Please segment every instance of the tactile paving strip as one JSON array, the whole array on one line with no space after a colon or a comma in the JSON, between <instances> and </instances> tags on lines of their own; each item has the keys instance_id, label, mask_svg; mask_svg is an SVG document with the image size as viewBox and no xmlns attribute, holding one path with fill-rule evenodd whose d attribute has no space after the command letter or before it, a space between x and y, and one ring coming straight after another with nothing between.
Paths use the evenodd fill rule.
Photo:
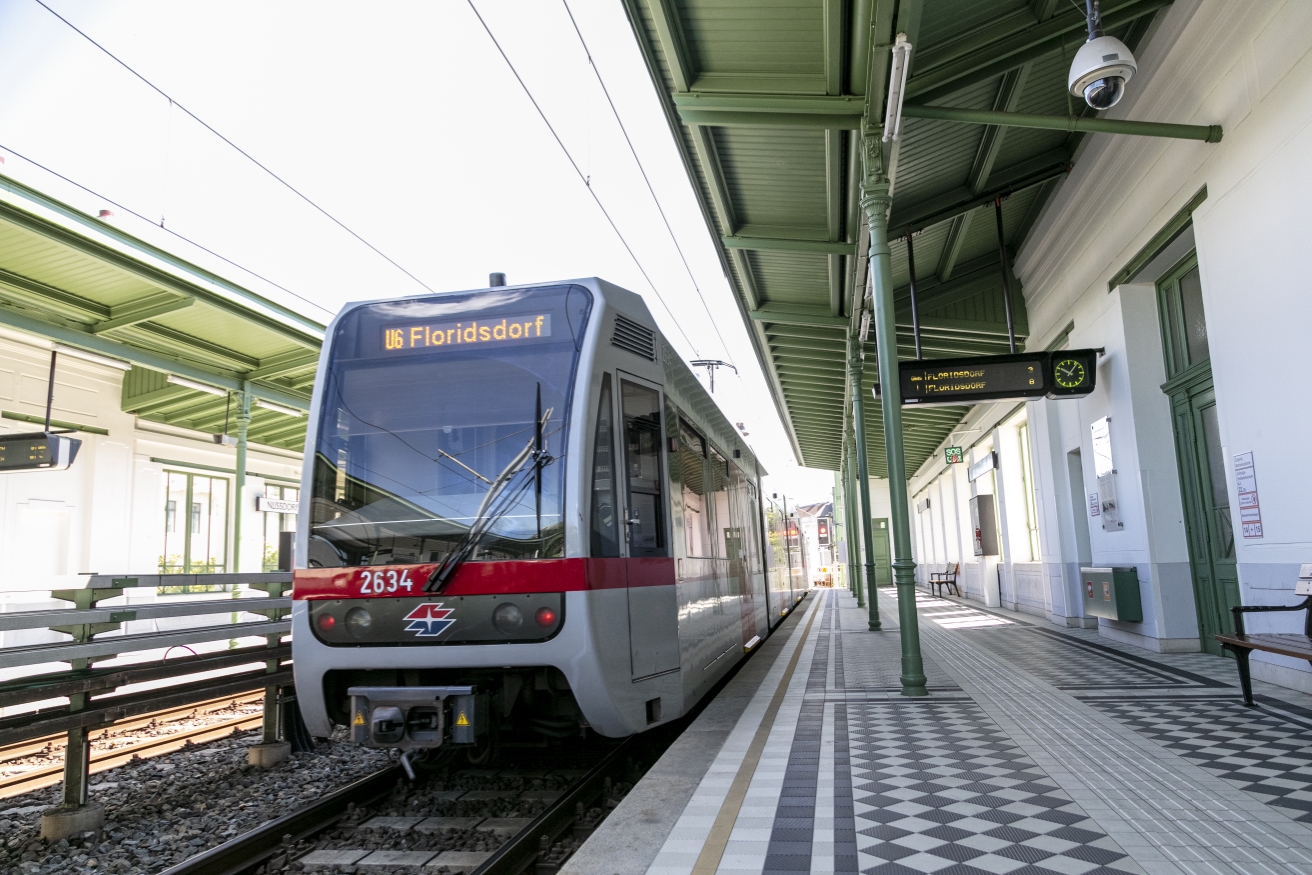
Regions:
<instances>
[{"instance_id":1,"label":"tactile paving strip","mask_svg":"<svg viewBox=\"0 0 1312 875\"><path fill-rule=\"evenodd\" d=\"M1102 875L1142 871L1034 761L1027 757L979 707L970 702L865 703L847 705L854 785L853 790L860 871L866 875L903 875L940 872L958 875L1063 873L1067 875Z\"/></svg>"},{"instance_id":2,"label":"tactile paving strip","mask_svg":"<svg viewBox=\"0 0 1312 875\"><path fill-rule=\"evenodd\" d=\"M1213 680L1108 648L1044 630L1016 626L1009 628L993 628L985 630L959 630L965 639L1002 656L1015 667L1057 688L1070 691L1107 689L1198 688L1223 686Z\"/></svg>"},{"instance_id":3,"label":"tactile paving strip","mask_svg":"<svg viewBox=\"0 0 1312 875\"><path fill-rule=\"evenodd\" d=\"M1208 699L1128 701L1085 700L1092 705L1204 769L1253 794L1295 820L1312 823L1312 721L1302 722L1245 707L1231 698L1226 700Z\"/></svg>"}]
</instances>

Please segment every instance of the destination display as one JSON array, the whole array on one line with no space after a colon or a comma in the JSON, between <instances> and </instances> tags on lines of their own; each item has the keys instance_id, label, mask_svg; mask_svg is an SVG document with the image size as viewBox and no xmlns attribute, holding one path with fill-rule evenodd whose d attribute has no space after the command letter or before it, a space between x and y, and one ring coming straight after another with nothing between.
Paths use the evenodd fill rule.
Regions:
<instances>
[{"instance_id":1,"label":"destination display","mask_svg":"<svg viewBox=\"0 0 1312 875\"><path fill-rule=\"evenodd\" d=\"M903 361L899 366L902 404L923 406L968 404L1008 399L1084 397L1095 389L1097 350L1087 349L951 359Z\"/></svg>"},{"instance_id":2,"label":"destination display","mask_svg":"<svg viewBox=\"0 0 1312 875\"><path fill-rule=\"evenodd\" d=\"M63 470L71 465L81 444L81 440L54 434L37 433L32 434L0 436L0 472L8 472L28 470Z\"/></svg>"},{"instance_id":3,"label":"destination display","mask_svg":"<svg viewBox=\"0 0 1312 875\"><path fill-rule=\"evenodd\" d=\"M552 329L551 314L538 314L438 323L409 323L382 327L382 345L384 350L390 352L462 346L520 344L551 337Z\"/></svg>"}]
</instances>

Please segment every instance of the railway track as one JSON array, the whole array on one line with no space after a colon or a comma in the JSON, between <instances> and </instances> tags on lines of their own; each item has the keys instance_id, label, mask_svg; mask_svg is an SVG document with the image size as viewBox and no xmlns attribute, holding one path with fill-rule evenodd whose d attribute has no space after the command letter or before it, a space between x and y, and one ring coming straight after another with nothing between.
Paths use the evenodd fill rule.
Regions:
<instances>
[{"instance_id":1,"label":"railway track","mask_svg":"<svg viewBox=\"0 0 1312 875\"><path fill-rule=\"evenodd\" d=\"M262 712L236 716L227 720L186 728L107 749L104 745L121 741L147 730L168 729L168 725L228 709L262 704L263 694L261 690L245 696L227 696L185 706L173 708L114 724L92 733L91 774L118 767L136 757L146 758L176 751L190 744L198 744L223 737L233 732L261 726ZM0 798L9 798L58 783L62 780L64 735L52 735L0 748ZM50 765L40 765L10 773L19 761L28 759L53 760Z\"/></svg>"},{"instance_id":2,"label":"railway track","mask_svg":"<svg viewBox=\"0 0 1312 875\"><path fill-rule=\"evenodd\" d=\"M444 865L451 875L516 875L536 867L538 875L556 871L679 733L672 727L630 738L600 750L595 740L552 752L544 750L495 769L440 769L409 783L399 766L390 767L326 795L311 805L281 817L163 871L162 875L268 875L285 871L334 872L361 862L372 871L386 871L389 864L398 872L439 871Z\"/></svg>"}]
</instances>

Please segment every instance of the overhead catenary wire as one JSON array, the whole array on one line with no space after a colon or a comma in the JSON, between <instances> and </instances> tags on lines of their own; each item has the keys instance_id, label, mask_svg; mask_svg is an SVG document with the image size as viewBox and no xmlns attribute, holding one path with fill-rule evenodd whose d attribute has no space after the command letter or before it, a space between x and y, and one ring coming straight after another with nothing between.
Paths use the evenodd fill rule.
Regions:
<instances>
[{"instance_id":1,"label":"overhead catenary wire","mask_svg":"<svg viewBox=\"0 0 1312 875\"><path fill-rule=\"evenodd\" d=\"M586 56L626 142L679 256L727 356L736 373L737 369L728 345L722 335L677 238L651 181L624 124L602 75L593 58L590 50L569 5L568 0L561 0Z\"/></svg>"},{"instance_id":2,"label":"overhead catenary wire","mask_svg":"<svg viewBox=\"0 0 1312 875\"><path fill-rule=\"evenodd\" d=\"M592 187L588 176L584 173L552 124L522 77L472 0L467 0L468 5L553 137L592 198L614 231L635 264L669 315L675 326L696 355L700 355L695 344L690 339L618 226Z\"/></svg>"},{"instance_id":3,"label":"overhead catenary wire","mask_svg":"<svg viewBox=\"0 0 1312 875\"><path fill-rule=\"evenodd\" d=\"M371 243L271 169L183 105L89 35L53 9L42 0L33 0L39 5L93 45L143 83L170 102L170 108L175 107L236 151L303 201L429 292L437 293L418 277Z\"/></svg>"},{"instance_id":4,"label":"overhead catenary wire","mask_svg":"<svg viewBox=\"0 0 1312 875\"><path fill-rule=\"evenodd\" d=\"M216 258L322 311L330 316L335 316L335 312L298 293L183 235L161 224L157 224L151 219L112 199L5 145L0 142L0 151L6 152L108 204L125 213L148 223Z\"/></svg>"}]
</instances>

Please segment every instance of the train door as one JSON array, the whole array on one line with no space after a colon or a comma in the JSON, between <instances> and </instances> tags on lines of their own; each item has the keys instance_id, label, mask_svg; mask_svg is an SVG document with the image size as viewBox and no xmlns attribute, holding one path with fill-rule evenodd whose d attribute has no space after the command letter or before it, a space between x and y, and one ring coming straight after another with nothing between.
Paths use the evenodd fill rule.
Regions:
<instances>
[{"instance_id":1,"label":"train door","mask_svg":"<svg viewBox=\"0 0 1312 875\"><path fill-rule=\"evenodd\" d=\"M632 676L636 679L679 669L677 596L669 570L669 540L665 517L665 485L661 412L662 402L660 387L623 373L619 378L625 475L623 516L627 557L626 566Z\"/></svg>"},{"instance_id":2,"label":"train door","mask_svg":"<svg viewBox=\"0 0 1312 875\"><path fill-rule=\"evenodd\" d=\"M736 583L741 596L740 612L744 645L753 645L763 631L758 628L757 615L760 607L758 595L754 586L754 561L756 553L752 539L749 486L741 470L730 463L730 512L733 522L732 539L726 538L730 563L730 577Z\"/></svg>"}]
</instances>

